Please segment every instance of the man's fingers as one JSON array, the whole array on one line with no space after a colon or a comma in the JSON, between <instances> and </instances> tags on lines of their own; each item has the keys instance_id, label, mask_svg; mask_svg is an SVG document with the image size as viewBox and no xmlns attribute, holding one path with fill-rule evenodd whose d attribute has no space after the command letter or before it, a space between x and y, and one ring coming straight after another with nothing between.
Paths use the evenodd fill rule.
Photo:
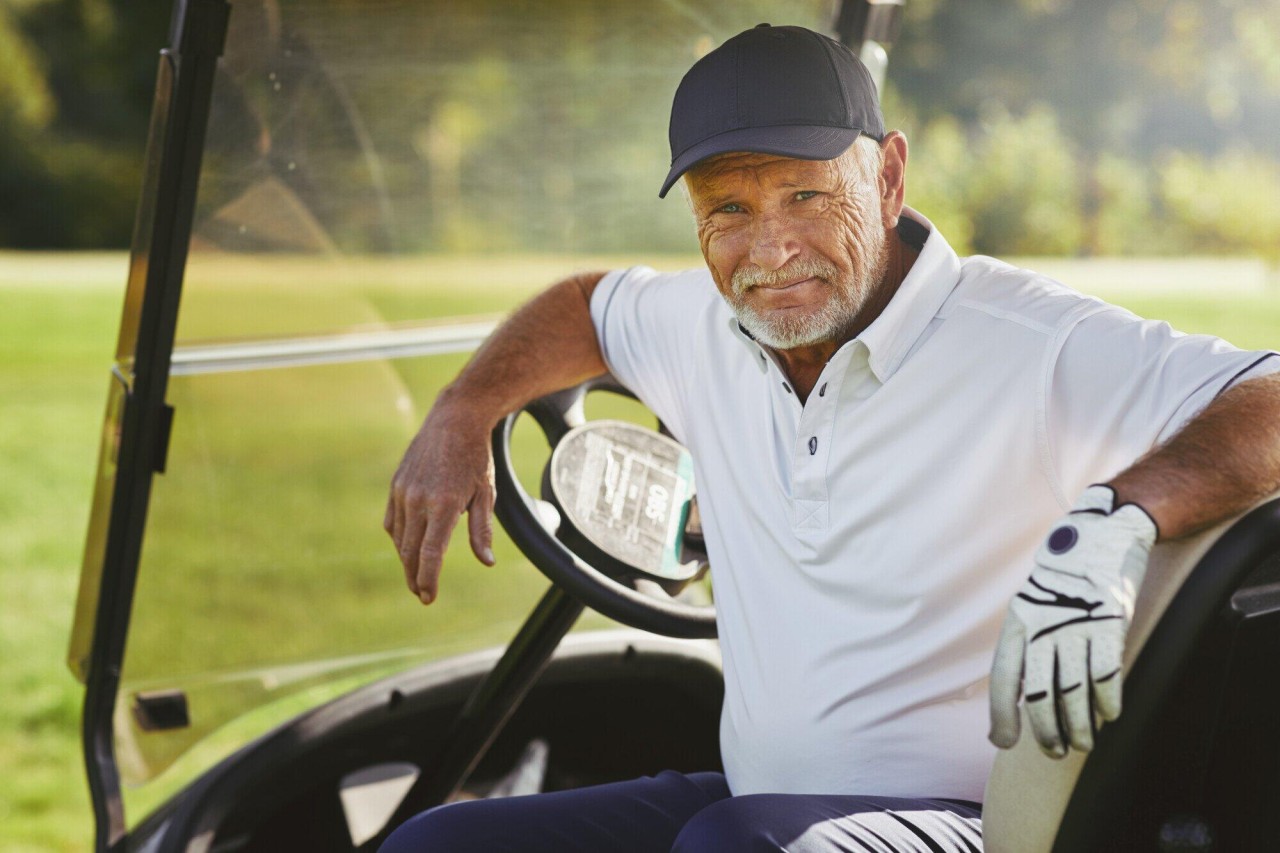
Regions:
<instances>
[{"instance_id":1,"label":"man's fingers","mask_svg":"<svg viewBox=\"0 0 1280 853\"><path fill-rule=\"evenodd\" d=\"M1116 632L1100 633L1091 640L1090 649L1090 672L1096 706L1103 719L1108 721L1115 720L1121 712L1122 694L1122 678L1123 634Z\"/></svg>"},{"instance_id":2,"label":"man's fingers","mask_svg":"<svg viewBox=\"0 0 1280 853\"><path fill-rule=\"evenodd\" d=\"M460 515L459 510L442 507L428 515L425 533L422 538L417 557L416 587L419 598L425 604L433 603L438 593L438 582L444 555Z\"/></svg>"},{"instance_id":3,"label":"man's fingers","mask_svg":"<svg viewBox=\"0 0 1280 853\"><path fill-rule=\"evenodd\" d=\"M492 550L492 517L494 498L493 491L489 489L477 493L468 508L468 527L470 543L473 553L484 563L491 566L496 563Z\"/></svg>"},{"instance_id":4,"label":"man's fingers","mask_svg":"<svg viewBox=\"0 0 1280 853\"><path fill-rule=\"evenodd\" d=\"M990 706L991 726L989 738L992 743L1001 748L1011 748L1016 744L1020 733L1020 715L1018 707L1018 698L1021 688L1025 639L1025 631L1020 621L1010 614L1006 619L997 645L990 682Z\"/></svg>"},{"instance_id":5,"label":"man's fingers","mask_svg":"<svg viewBox=\"0 0 1280 853\"><path fill-rule=\"evenodd\" d=\"M1064 636L1059 639L1057 658L1058 663L1057 676L1058 711L1071 747L1086 752L1093 747L1093 726L1088 667L1088 641L1086 637L1062 632Z\"/></svg>"},{"instance_id":6,"label":"man's fingers","mask_svg":"<svg viewBox=\"0 0 1280 853\"><path fill-rule=\"evenodd\" d=\"M405 573L406 586L424 603L430 603L438 596L438 581L448 543L463 511L471 508L472 543L481 559L492 564L491 527L494 476L488 429L466 414L468 406L462 405L463 419L453 419L438 402L410 444L391 483L391 492L383 522L394 542Z\"/></svg>"},{"instance_id":7,"label":"man's fingers","mask_svg":"<svg viewBox=\"0 0 1280 853\"><path fill-rule=\"evenodd\" d=\"M400 558L403 565L407 584L410 590L417 596L420 592L417 582L420 549L428 524L428 519L423 510L408 507L403 512L404 521L400 538L397 545Z\"/></svg>"},{"instance_id":8,"label":"man's fingers","mask_svg":"<svg viewBox=\"0 0 1280 853\"><path fill-rule=\"evenodd\" d=\"M1042 750L1052 757L1060 757L1067 752L1058 714L1057 699L1054 688L1056 667L1054 646L1052 642L1041 641L1028 644L1026 659L1026 672L1024 680L1025 700L1028 716L1035 737Z\"/></svg>"},{"instance_id":9,"label":"man's fingers","mask_svg":"<svg viewBox=\"0 0 1280 853\"><path fill-rule=\"evenodd\" d=\"M391 533L392 539L398 551L401 549L403 538L406 516L406 497L402 486L397 483L393 488L391 499L394 505L392 511L392 522Z\"/></svg>"}]
</instances>

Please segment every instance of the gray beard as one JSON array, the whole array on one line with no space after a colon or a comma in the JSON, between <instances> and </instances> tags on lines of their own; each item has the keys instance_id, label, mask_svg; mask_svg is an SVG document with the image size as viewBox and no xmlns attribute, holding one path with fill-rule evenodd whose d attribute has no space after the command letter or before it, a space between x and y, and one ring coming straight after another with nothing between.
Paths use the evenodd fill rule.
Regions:
<instances>
[{"instance_id":1,"label":"gray beard","mask_svg":"<svg viewBox=\"0 0 1280 853\"><path fill-rule=\"evenodd\" d=\"M835 268L825 262L808 260L798 261L776 271L740 270L734 274L732 282L733 297L728 301L741 326L757 341L773 349L787 350L839 339L850 328L875 286L883 279L887 261L887 244L883 232L876 232L863 248L871 262L854 281L841 281ZM827 282L831 288L831 296L818 310L798 317L778 316L767 320L745 302L744 295L751 287L775 285L802 277L815 277Z\"/></svg>"},{"instance_id":2,"label":"gray beard","mask_svg":"<svg viewBox=\"0 0 1280 853\"><path fill-rule=\"evenodd\" d=\"M832 296L819 310L801 317L777 317L767 320L749 306L740 302L735 302L732 307L741 326L757 341L774 349L787 350L815 344L835 338L852 323L865 299L855 297L849 293L833 288Z\"/></svg>"}]
</instances>

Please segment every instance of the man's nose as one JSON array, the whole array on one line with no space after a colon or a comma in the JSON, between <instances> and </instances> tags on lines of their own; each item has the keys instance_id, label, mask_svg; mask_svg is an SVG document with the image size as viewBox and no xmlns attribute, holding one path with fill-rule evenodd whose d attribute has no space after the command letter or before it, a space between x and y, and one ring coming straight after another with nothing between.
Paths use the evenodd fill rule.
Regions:
<instances>
[{"instance_id":1,"label":"man's nose","mask_svg":"<svg viewBox=\"0 0 1280 853\"><path fill-rule=\"evenodd\" d=\"M749 258L752 263L764 270L772 271L780 268L799 255L799 243L785 217L777 215L766 215L758 218L754 224Z\"/></svg>"}]
</instances>

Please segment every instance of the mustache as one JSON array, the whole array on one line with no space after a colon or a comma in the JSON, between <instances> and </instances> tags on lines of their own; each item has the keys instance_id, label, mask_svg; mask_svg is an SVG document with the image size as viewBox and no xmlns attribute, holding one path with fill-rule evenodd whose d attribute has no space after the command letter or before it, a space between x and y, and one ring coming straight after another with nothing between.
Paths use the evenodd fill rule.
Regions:
<instances>
[{"instance_id":1,"label":"mustache","mask_svg":"<svg viewBox=\"0 0 1280 853\"><path fill-rule=\"evenodd\" d=\"M778 269L770 271L755 267L740 268L734 272L731 281L733 292L739 296L754 287L776 287L807 278L818 278L830 281L838 277L839 272L831 263L817 259L797 259Z\"/></svg>"}]
</instances>

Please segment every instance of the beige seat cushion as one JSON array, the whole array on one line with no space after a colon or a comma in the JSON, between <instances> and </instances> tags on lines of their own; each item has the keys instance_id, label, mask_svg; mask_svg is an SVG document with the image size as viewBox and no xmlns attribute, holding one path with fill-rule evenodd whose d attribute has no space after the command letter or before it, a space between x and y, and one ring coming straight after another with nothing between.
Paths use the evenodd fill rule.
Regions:
<instances>
[{"instance_id":1,"label":"beige seat cushion","mask_svg":"<svg viewBox=\"0 0 1280 853\"><path fill-rule=\"evenodd\" d=\"M987 785L983 813L984 850L988 853L1036 853L1050 850L1086 756L1073 750L1062 760L1051 759L1042 753L1029 733L1030 726L1024 712L1022 727L1023 735L1013 749L1000 752ZM1236 520L1232 519L1193 537L1159 544L1153 549L1147 575L1140 590L1125 655L1125 670L1129 670L1159 619L1186 578L1211 546Z\"/></svg>"}]
</instances>

